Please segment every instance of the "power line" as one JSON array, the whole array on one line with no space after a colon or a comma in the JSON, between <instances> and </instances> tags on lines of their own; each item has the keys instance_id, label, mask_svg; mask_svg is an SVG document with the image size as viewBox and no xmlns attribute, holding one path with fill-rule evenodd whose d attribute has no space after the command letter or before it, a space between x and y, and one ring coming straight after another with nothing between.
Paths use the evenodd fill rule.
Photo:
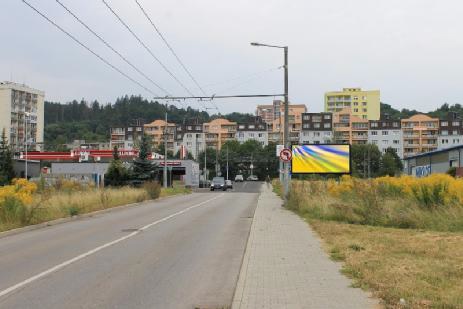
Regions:
<instances>
[{"instance_id":1,"label":"power line","mask_svg":"<svg viewBox=\"0 0 463 309\"><path fill-rule=\"evenodd\" d=\"M111 12L119 21L134 37L144 48L153 58L171 77L175 79L180 86L189 94L192 96L194 96L192 92L170 71L155 55L151 50L134 32L122 19L112 8L105 0L101 0L105 5Z\"/></svg>"},{"instance_id":2,"label":"power line","mask_svg":"<svg viewBox=\"0 0 463 309\"><path fill-rule=\"evenodd\" d=\"M28 6L34 11L45 19L50 23L68 36L77 43L95 56L100 60L125 77L145 90L150 93L156 96L160 96L154 92L143 85L125 73L98 54L88 47L67 31L65 30L54 22L49 18L25 0L22 0L23 4L24 3Z\"/></svg>"},{"instance_id":3,"label":"power line","mask_svg":"<svg viewBox=\"0 0 463 309\"><path fill-rule=\"evenodd\" d=\"M202 94L206 96L207 95L196 79L192 74L190 70L188 70L186 66L168 42L164 36L149 16L145 9L143 7L139 2L138 0L134 0L144 15L150 23L154 29L163 41L179 63L187 74L193 81L202 93ZM208 109L201 101L200 103L204 109ZM214 106L215 104L215 109L220 113L216 104L213 102Z\"/></svg>"},{"instance_id":4,"label":"power line","mask_svg":"<svg viewBox=\"0 0 463 309\"><path fill-rule=\"evenodd\" d=\"M184 70L193 81L198 88L199 88L203 95L207 95L203 89L199 84L198 82L192 74L181 60L177 54L168 42L149 16L146 11L139 2L140 1L136 0L135 1L138 6L150 23L154 29L166 45L171 52L182 67Z\"/></svg>"},{"instance_id":5,"label":"power line","mask_svg":"<svg viewBox=\"0 0 463 309\"><path fill-rule=\"evenodd\" d=\"M98 34L93 30L78 17L67 7L59 0L54 0L62 7L72 16L83 26L96 37L105 45L121 58L124 61L154 85L159 89L169 95L169 91L165 90L165 89L155 82L138 68L134 65L125 57L119 52L115 49L106 41Z\"/></svg>"},{"instance_id":6,"label":"power line","mask_svg":"<svg viewBox=\"0 0 463 309\"><path fill-rule=\"evenodd\" d=\"M280 67L276 67L268 69L263 71L259 71L254 73L243 75L228 79L217 82L207 84L203 85L204 87L209 88L215 86L224 84L238 80L241 80L249 77L250 78L254 76L258 76L263 74L266 73L283 68L285 66L278 66Z\"/></svg>"},{"instance_id":7,"label":"power line","mask_svg":"<svg viewBox=\"0 0 463 309\"><path fill-rule=\"evenodd\" d=\"M214 100L214 99L235 98L242 98L263 97L279 97L286 96L283 94L256 94L254 95L228 95L208 96L201 96L181 97L168 97L170 96L162 97L155 97L152 99L161 100L177 100L196 99L202 100L205 99Z\"/></svg>"}]
</instances>

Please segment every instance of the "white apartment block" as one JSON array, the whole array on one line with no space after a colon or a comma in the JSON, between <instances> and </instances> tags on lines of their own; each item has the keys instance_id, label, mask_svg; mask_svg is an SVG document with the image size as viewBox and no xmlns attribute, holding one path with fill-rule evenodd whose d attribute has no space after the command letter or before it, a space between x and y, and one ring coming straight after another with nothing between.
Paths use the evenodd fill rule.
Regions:
<instances>
[{"instance_id":1,"label":"white apartment block","mask_svg":"<svg viewBox=\"0 0 463 309\"><path fill-rule=\"evenodd\" d=\"M4 129L9 142L15 152L24 151L27 147L28 151L43 150L44 125L44 102L45 92L30 88L28 86L11 82L0 82L0 133Z\"/></svg>"},{"instance_id":2,"label":"white apartment block","mask_svg":"<svg viewBox=\"0 0 463 309\"><path fill-rule=\"evenodd\" d=\"M461 145L463 145L463 135L458 134L452 135L454 134L450 135L438 135L438 150L443 149Z\"/></svg>"},{"instance_id":3,"label":"white apartment block","mask_svg":"<svg viewBox=\"0 0 463 309\"><path fill-rule=\"evenodd\" d=\"M268 126L261 117L257 116L254 120L246 123L238 123L237 130L235 134L235 138L238 142L243 143L249 140L254 140L259 142L263 146L267 146L269 141L269 137Z\"/></svg>"},{"instance_id":4,"label":"white apartment block","mask_svg":"<svg viewBox=\"0 0 463 309\"><path fill-rule=\"evenodd\" d=\"M333 143L333 131L311 131L303 130L300 132L299 139L299 143L302 144L329 144Z\"/></svg>"},{"instance_id":5,"label":"white apartment block","mask_svg":"<svg viewBox=\"0 0 463 309\"><path fill-rule=\"evenodd\" d=\"M204 151L205 139L205 133L199 132L195 132L197 133L187 133L183 134L181 138L177 139L176 140L174 144L174 154L175 154L179 151L180 151L182 145L186 147L187 152L191 154L195 160L200 153Z\"/></svg>"}]
</instances>

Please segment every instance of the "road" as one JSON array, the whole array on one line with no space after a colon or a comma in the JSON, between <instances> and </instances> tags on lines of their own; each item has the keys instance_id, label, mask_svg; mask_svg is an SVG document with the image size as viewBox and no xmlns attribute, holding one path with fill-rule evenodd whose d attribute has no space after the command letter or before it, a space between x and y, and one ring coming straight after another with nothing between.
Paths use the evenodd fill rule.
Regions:
<instances>
[{"instance_id":1,"label":"road","mask_svg":"<svg viewBox=\"0 0 463 309\"><path fill-rule=\"evenodd\" d=\"M224 308L231 304L261 184L256 182L237 183L233 191L223 192L213 192L203 191L144 204L70 222L0 238L0 308Z\"/></svg>"}]
</instances>

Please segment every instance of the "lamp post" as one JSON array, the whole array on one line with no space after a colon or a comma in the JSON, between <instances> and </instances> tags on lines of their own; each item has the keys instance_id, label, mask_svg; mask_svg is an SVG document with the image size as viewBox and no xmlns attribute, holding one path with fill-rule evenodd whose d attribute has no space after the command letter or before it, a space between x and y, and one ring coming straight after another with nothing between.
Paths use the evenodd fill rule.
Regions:
<instances>
[{"instance_id":1,"label":"lamp post","mask_svg":"<svg viewBox=\"0 0 463 309\"><path fill-rule=\"evenodd\" d=\"M286 149L290 147L289 134L289 106L288 91L289 93L288 86L288 46L281 46L265 44L254 42L251 43L251 45L256 46L276 48L283 49L284 51L284 105L285 103L284 110L284 130L283 143ZM284 195L286 199L289 188L289 163L283 163L284 167L283 183L284 185Z\"/></svg>"},{"instance_id":2,"label":"lamp post","mask_svg":"<svg viewBox=\"0 0 463 309\"><path fill-rule=\"evenodd\" d=\"M24 141L25 149L25 179L28 179L28 161L27 156L28 152L27 143L28 138L27 129L27 117L30 117L30 113L29 112L25 112L24 117L25 135Z\"/></svg>"},{"instance_id":3,"label":"lamp post","mask_svg":"<svg viewBox=\"0 0 463 309\"><path fill-rule=\"evenodd\" d=\"M168 130L167 132L168 127L167 120L167 109L168 111L167 102L166 105L165 120L164 139L164 161L163 174L163 178L164 188L167 188L167 146L167 138Z\"/></svg>"}]
</instances>

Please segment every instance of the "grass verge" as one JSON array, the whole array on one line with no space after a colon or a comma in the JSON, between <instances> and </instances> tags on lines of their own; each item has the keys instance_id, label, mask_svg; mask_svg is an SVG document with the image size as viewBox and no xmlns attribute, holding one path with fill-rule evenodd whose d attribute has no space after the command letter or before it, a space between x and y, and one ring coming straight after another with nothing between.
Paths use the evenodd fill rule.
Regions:
<instances>
[{"instance_id":1,"label":"grass verge","mask_svg":"<svg viewBox=\"0 0 463 309\"><path fill-rule=\"evenodd\" d=\"M353 286L372 291L378 297L382 299L386 308L463 308L463 233L422 231L416 230L378 227L309 219L311 226L321 236L332 259L345 262L341 271L353 280ZM401 304L400 299L405 300Z\"/></svg>"},{"instance_id":2,"label":"grass verge","mask_svg":"<svg viewBox=\"0 0 463 309\"><path fill-rule=\"evenodd\" d=\"M161 188L159 184L153 183L146 185L142 188L125 187L115 188L95 189L87 187L82 187L70 189L51 190L40 192L30 195L31 202L26 203L22 203L17 199L10 199L15 203L6 203L11 200L5 200L0 206L0 232L29 225L37 224L53 220L92 212L105 209L148 200L180 194L189 194L191 190L179 185L167 189Z\"/></svg>"}]
</instances>

